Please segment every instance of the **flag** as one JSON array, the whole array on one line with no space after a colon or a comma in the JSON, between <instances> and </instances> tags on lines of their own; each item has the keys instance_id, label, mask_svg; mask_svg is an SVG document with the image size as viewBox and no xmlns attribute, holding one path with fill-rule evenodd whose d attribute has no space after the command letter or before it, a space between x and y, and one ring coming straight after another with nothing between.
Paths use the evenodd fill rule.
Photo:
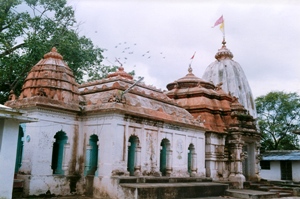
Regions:
<instances>
[{"instance_id":1,"label":"flag","mask_svg":"<svg viewBox=\"0 0 300 199\"><path fill-rule=\"evenodd\" d=\"M192 60L194 58L196 51L191 58Z\"/></svg>"},{"instance_id":2,"label":"flag","mask_svg":"<svg viewBox=\"0 0 300 199\"><path fill-rule=\"evenodd\" d=\"M225 34L224 31L224 22L223 15L215 22L214 26L211 27L214 28L216 26L220 25L220 27L219 27L221 31L223 34L224 35Z\"/></svg>"},{"instance_id":3,"label":"flag","mask_svg":"<svg viewBox=\"0 0 300 199\"><path fill-rule=\"evenodd\" d=\"M224 23L223 16L223 15L215 22L214 26L211 27L214 28L216 26Z\"/></svg>"},{"instance_id":4,"label":"flag","mask_svg":"<svg viewBox=\"0 0 300 199\"><path fill-rule=\"evenodd\" d=\"M223 23L221 23L220 27L219 27L222 32L224 33L224 20Z\"/></svg>"}]
</instances>

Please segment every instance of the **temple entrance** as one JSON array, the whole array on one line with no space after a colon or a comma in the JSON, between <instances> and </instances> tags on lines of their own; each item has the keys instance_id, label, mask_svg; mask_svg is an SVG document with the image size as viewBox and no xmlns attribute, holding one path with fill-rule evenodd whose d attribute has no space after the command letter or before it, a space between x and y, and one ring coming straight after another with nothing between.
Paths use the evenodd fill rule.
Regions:
<instances>
[{"instance_id":1,"label":"temple entrance","mask_svg":"<svg viewBox=\"0 0 300 199\"><path fill-rule=\"evenodd\" d=\"M136 160L136 151L138 143L139 142L138 137L134 136L130 136L128 146L128 156L127 169L132 177L134 175Z\"/></svg>"},{"instance_id":2,"label":"temple entrance","mask_svg":"<svg viewBox=\"0 0 300 199\"><path fill-rule=\"evenodd\" d=\"M170 149L170 143L168 139L163 139L161 143L160 158L160 171L162 174L162 176L166 176L167 172L167 162L169 157L168 156L168 152Z\"/></svg>"},{"instance_id":3,"label":"temple entrance","mask_svg":"<svg viewBox=\"0 0 300 199\"><path fill-rule=\"evenodd\" d=\"M243 154L242 161L242 172L246 179L247 180L256 180L257 176L256 178L255 170L256 166L255 155L255 144L253 143L245 143L245 144L242 149Z\"/></svg>"}]
</instances>

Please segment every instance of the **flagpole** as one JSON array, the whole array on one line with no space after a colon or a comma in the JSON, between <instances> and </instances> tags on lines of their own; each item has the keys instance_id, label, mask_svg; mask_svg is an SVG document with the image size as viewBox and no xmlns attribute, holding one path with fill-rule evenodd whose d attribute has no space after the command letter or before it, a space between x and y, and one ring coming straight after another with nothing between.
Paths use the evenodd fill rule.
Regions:
<instances>
[{"instance_id":1,"label":"flagpole","mask_svg":"<svg viewBox=\"0 0 300 199\"><path fill-rule=\"evenodd\" d=\"M225 42L225 20L223 18L223 39ZM223 15L222 14L222 16L223 16Z\"/></svg>"},{"instance_id":2,"label":"flagpole","mask_svg":"<svg viewBox=\"0 0 300 199\"><path fill-rule=\"evenodd\" d=\"M225 21L223 17L223 14L215 23L212 27L213 28L219 25L220 25L220 30L222 31L223 35L223 42L225 42Z\"/></svg>"},{"instance_id":3,"label":"flagpole","mask_svg":"<svg viewBox=\"0 0 300 199\"><path fill-rule=\"evenodd\" d=\"M191 56L191 61L189 65L189 68L191 68L191 65L193 61L196 51L195 51L192 57Z\"/></svg>"}]
</instances>

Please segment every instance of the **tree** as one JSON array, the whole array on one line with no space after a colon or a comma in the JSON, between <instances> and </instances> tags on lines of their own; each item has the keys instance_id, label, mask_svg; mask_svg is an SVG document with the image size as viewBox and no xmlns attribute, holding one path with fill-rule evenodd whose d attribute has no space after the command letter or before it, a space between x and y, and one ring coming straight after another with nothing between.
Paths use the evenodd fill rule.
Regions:
<instances>
[{"instance_id":1,"label":"tree","mask_svg":"<svg viewBox=\"0 0 300 199\"><path fill-rule=\"evenodd\" d=\"M259 97L255 99L257 109L258 117L258 123L262 137L261 143L262 147L261 146L262 151L267 150L292 150L299 149L299 141L298 137L295 133L300 127L300 96L296 93L271 92L266 95Z\"/></svg>"},{"instance_id":2,"label":"tree","mask_svg":"<svg viewBox=\"0 0 300 199\"><path fill-rule=\"evenodd\" d=\"M103 77L109 72L116 70L117 66L101 66L103 50L93 45L92 41L84 36L79 36L77 29L78 27L74 15L74 11L71 7L66 5L66 0L2 0L0 3L0 91L0 104L3 104L7 99L10 90L14 90L17 95L20 93L23 82L26 77L29 70L42 58L44 54L50 51L53 46L57 48L59 53L63 55L64 59L72 70L77 81L81 83L85 74L89 80Z\"/></svg>"}]
</instances>

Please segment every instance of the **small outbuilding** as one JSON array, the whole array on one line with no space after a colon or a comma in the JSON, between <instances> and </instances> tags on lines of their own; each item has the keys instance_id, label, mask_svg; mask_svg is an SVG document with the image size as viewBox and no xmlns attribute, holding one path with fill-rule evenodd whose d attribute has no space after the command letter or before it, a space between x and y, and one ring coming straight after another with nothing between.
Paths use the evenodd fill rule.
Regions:
<instances>
[{"instance_id":1,"label":"small outbuilding","mask_svg":"<svg viewBox=\"0 0 300 199\"><path fill-rule=\"evenodd\" d=\"M262 158L260 162L260 168L261 166L260 174L262 178L270 180L284 180L293 181L297 182L300 181L300 150L276 150L272 151L267 151L263 153L262 154Z\"/></svg>"},{"instance_id":2,"label":"small outbuilding","mask_svg":"<svg viewBox=\"0 0 300 199\"><path fill-rule=\"evenodd\" d=\"M12 193L14 177L15 166L17 150L18 141L19 127L20 123L32 122L37 120L33 118L25 116L25 112L8 107L0 104L0 166L0 199L8 199L12 198Z\"/></svg>"}]
</instances>

